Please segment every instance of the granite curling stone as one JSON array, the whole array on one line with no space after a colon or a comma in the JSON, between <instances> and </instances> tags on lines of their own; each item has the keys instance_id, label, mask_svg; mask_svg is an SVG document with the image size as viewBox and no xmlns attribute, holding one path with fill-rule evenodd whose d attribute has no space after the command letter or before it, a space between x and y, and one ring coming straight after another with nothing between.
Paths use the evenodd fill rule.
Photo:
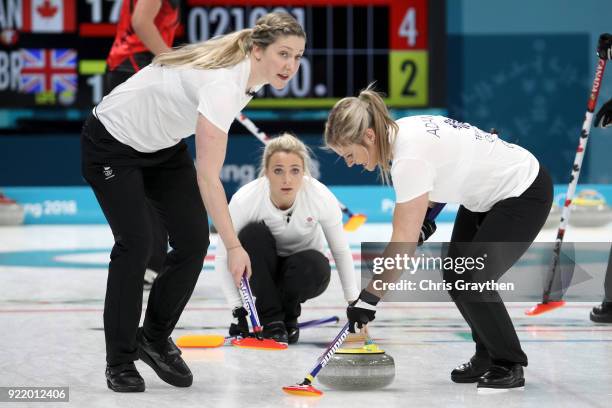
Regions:
<instances>
[{"instance_id":1,"label":"granite curling stone","mask_svg":"<svg viewBox=\"0 0 612 408\"><path fill-rule=\"evenodd\" d=\"M392 383L395 376L395 368L394 359L373 343L359 348L351 348L339 349L330 360L317 377L320 383L331 388L341 390L352 390L356 391L367 390L372 390L382 388Z\"/></svg>"},{"instance_id":2,"label":"granite curling stone","mask_svg":"<svg viewBox=\"0 0 612 408\"><path fill-rule=\"evenodd\" d=\"M594 190L583 190L572 200L571 211L569 218L569 224L576 227L602 227L611 222L612 222L612 209L607 204L602 194Z\"/></svg>"}]
</instances>

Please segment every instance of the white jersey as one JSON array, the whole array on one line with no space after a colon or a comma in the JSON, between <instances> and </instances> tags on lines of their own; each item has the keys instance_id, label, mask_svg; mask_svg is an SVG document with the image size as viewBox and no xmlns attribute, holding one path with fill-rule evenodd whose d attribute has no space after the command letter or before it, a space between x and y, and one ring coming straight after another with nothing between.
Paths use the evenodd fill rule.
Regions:
<instances>
[{"instance_id":1,"label":"white jersey","mask_svg":"<svg viewBox=\"0 0 612 408\"><path fill-rule=\"evenodd\" d=\"M539 162L530 152L517 145L508 143L500 139L496 135L481 130L469 124L440 116L412 116L398 120L399 131L393 143L393 157L391 175L396 195L396 203L406 202L428 192L430 200L435 202L460 204L469 210L475 212L486 212L496 203L507 198L520 196L533 182L539 171Z\"/></svg>"},{"instance_id":2,"label":"white jersey","mask_svg":"<svg viewBox=\"0 0 612 408\"><path fill-rule=\"evenodd\" d=\"M149 153L176 145L182 139L194 134L199 112L216 127L227 133L234 118L247 104L253 98L246 93L248 80L250 73L250 60L246 57L243 61L232 67L208 70L150 65L135 74L125 82L119 85L94 108L94 113L110 134L122 143L130 146L140 152Z\"/></svg>"},{"instance_id":3,"label":"white jersey","mask_svg":"<svg viewBox=\"0 0 612 408\"><path fill-rule=\"evenodd\" d=\"M285 257L304 250L314 250L324 253L324 239L326 239L336 264L346 301L358 299L359 291L356 281L352 254L343 230L342 213L336 198L327 187L315 179L305 176L301 187L291 208L281 211L271 202L269 180L265 177L261 177L240 188L233 196L229 204L229 209L234 228L238 232L248 224L255 222L264 222L274 236L278 255ZM222 286L228 303L233 307L242 306L241 298L227 266L227 253L223 242L219 240L215 261L215 269L222 282Z\"/></svg>"}]
</instances>

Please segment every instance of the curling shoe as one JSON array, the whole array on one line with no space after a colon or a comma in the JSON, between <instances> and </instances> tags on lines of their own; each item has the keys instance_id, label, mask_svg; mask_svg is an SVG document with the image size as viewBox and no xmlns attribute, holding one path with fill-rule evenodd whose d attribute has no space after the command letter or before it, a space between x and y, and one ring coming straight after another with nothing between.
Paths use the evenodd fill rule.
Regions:
<instances>
[{"instance_id":1,"label":"curling shoe","mask_svg":"<svg viewBox=\"0 0 612 408\"><path fill-rule=\"evenodd\" d=\"M275 321L264 325L263 332L263 337L267 339L271 339L276 341L280 343L288 344L288 334L284 322L280 321Z\"/></svg>"},{"instance_id":2,"label":"curling shoe","mask_svg":"<svg viewBox=\"0 0 612 408\"><path fill-rule=\"evenodd\" d=\"M121 364L111 366L107 365L106 367L105 374L108 388L116 392L145 392L145 384L143 379L137 370L133 362Z\"/></svg>"},{"instance_id":3,"label":"curling shoe","mask_svg":"<svg viewBox=\"0 0 612 408\"><path fill-rule=\"evenodd\" d=\"M479 391L495 390L518 389L523 388L525 384L523 368L520 364L515 364L509 367L497 365L492 365L486 373L482 375L482 376L478 382L477 387Z\"/></svg>"},{"instance_id":4,"label":"curling shoe","mask_svg":"<svg viewBox=\"0 0 612 408\"><path fill-rule=\"evenodd\" d=\"M480 377L485 374L492 364L489 358L480 358L473 356L469 361L458 366L451 372L451 380L456 383L471 383L478 382Z\"/></svg>"},{"instance_id":5,"label":"curling shoe","mask_svg":"<svg viewBox=\"0 0 612 408\"><path fill-rule=\"evenodd\" d=\"M294 344L298 342L300 331L297 321L298 320L293 320L295 321L285 322L285 324L288 336L288 344Z\"/></svg>"},{"instance_id":6,"label":"curling shoe","mask_svg":"<svg viewBox=\"0 0 612 408\"><path fill-rule=\"evenodd\" d=\"M590 320L597 323L612 323L612 302L608 302L604 301L601 305L595 306L590 313Z\"/></svg>"},{"instance_id":7,"label":"curling shoe","mask_svg":"<svg viewBox=\"0 0 612 408\"><path fill-rule=\"evenodd\" d=\"M171 385L178 387L188 387L192 385L193 379L192 373L181 356L181 351L174 343L170 337L160 342L152 342L147 339L143 332L142 328L139 328L137 337L138 341L138 352L139 358L153 369L162 380Z\"/></svg>"}]
</instances>

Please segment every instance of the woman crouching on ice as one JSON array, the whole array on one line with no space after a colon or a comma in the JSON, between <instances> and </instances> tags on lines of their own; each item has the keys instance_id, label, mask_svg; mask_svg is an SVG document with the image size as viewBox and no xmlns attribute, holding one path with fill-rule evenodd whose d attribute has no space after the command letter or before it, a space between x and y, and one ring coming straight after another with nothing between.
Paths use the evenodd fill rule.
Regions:
<instances>
[{"instance_id":1,"label":"woman crouching on ice","mask_svg":"<svg viewBox=\"0 0 612 408\"><path fill-rule=\"evenodd\" d=\"M323 252L325 241L329 246L338 270L345 298L349 302L356 300L359 293L356 282L351 251L343 231L342 214L337 199L326 186L310 176L309 169L310 158L308 148L299 139L289 134L284 134L271 140L265 148L261 163L260 177L239 189L232 198L229 205L231 218L241 244L250 257L252 270L250 281L256 300L256 308L262 324L264 337L291 344L297 342L299 337L298 319L301 313L301 303L318 296L326 290L330 279L330 264ZM230 335L248 334L246 315L237 286L227 268L225 245L220 241L214 267L222 280L224 292L238 322L230 326Z\"/></svg>"}]
</instances>

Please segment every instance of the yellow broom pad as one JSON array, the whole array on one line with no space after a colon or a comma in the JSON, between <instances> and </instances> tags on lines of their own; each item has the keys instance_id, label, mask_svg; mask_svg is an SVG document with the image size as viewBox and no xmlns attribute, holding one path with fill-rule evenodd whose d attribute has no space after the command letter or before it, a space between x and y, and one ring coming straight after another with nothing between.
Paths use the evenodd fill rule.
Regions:
<instances>
[{"instance_id":1,"label":"yellow broom pad","mask_svg":"<svg viewBox=\"0 0 612 408\"><path fill-rule=\"evenodd\" d=\"M185 335L178 338L176 343L179 347L186 348L214 348L222 346L225 342L225 337L221 335Z\"/></svg>"},{"instance_id":2,"label":"yellow broom pad","mask_svg":"<svg viewBox=\"0 0 612 408\"><path fill-rule=\"evenodd\" d=\"M354 214L353 216L349 218L347 222L344 225L344 230L350 232L356 231L359 227L360 227L366 222L367 218L364 214Z\"/></svg>"}]
</instances>

